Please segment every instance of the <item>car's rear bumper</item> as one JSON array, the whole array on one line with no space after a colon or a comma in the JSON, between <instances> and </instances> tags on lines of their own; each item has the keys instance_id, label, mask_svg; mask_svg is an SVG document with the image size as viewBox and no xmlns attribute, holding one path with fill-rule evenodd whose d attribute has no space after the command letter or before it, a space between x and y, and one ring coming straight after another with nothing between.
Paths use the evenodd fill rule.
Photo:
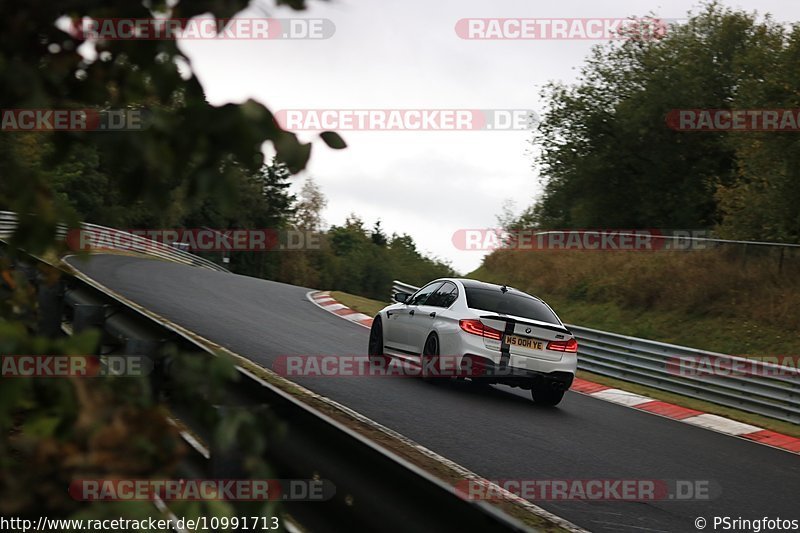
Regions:
<instances>
[{"instance_id":1,"label":"car's rear bumper","mask_svg":"<svg viewBox=\"0 0 800 533\"><path fill-rule=\"evenodd\" d=\"M565 390L569 389L574 379L575 371L567 365L557 365L554 369L551 361L546 362L548 368L537 370L529 368L522 368L509 365L497 364L491 359L474 354L465 354L462 364L463 373L474 381L489 383L500 383L529 389L534 386L544 386L560 390Z\"/></svg>"},{"instance_id":2,"label":"car's rear bumper","mask_svg":"<svg viewBox=\"0 0 800 533\"><path fill-rule=\"evenodd\" d=\"M550 351L543 353L522 354L522 351L503 350L500 342L488 340L480 336L466 333L459 329L452 332L439 331L442 354L459 354L460 376L491 383L501 383L528 388L535 384L544 383L547 387L552 383L555 388L570 388L577 369L577 353Z\"/></svg>"}]
</instances>

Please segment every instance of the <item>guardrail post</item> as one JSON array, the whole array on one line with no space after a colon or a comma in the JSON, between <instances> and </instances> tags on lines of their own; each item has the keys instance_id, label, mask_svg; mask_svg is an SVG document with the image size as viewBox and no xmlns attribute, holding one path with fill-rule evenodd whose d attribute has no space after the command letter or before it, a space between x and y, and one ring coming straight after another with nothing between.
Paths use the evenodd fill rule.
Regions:
<instances>
[{"instance_id":1,"label":"guardrail post","mask_svg":"<svg viewBox=\"0 0 800 533\"><path fill-rule=\"evenodd\" d=\"M129 356L143 356L148 358L152 365L150 373L147 377L149 383L151 396L154 401L158 402L161 398L165 382L165 358L160 356L161 349L164 344L164 340L151 340L132 338L126 340L124 350L124 355Z\"/></svg>"},{"instance_id":2,"label":"guardrail post","mask_svg":"<svg viewBox=\"0 0 800 533\"><path fill-rule=\"evenodd\" d=\"M56 283L47 283L41 274L38 277L38 288L37 292L38 312L37 331L39 335L49 338L56 338L62 335L61 326L61 321L63 313L63 307L64 285L60 278Z\"/></svg>"},{"instance_id":3,"label":"guardrail post","mask_svg":"<svg viewBox=\"0 0 800 533\"><path fill-rule=\"evenodd\" d=\"M102 305L85 303L73 303L73 332L79 333L93 327L102 329L105 321L105 314L106 306Z\"/></svg>"},{"instance_id":4,"label":"guardrail post","mask_svg":"<svg viewBox=\"0 0 800 533\"><path fill-rule=\"evenodd\" d=\"M248 477L243 461L245 453L242 447L238 442L234 442L226 447L221 446L217 439L213 434L209 440L210 448L209 474L211 478L228 479L235 479ZM245 408L238 406L228 406L218 405L214 407L218 415L219 420L232 416L236 416L237 412Z\"/></svg>"}]
</instances>

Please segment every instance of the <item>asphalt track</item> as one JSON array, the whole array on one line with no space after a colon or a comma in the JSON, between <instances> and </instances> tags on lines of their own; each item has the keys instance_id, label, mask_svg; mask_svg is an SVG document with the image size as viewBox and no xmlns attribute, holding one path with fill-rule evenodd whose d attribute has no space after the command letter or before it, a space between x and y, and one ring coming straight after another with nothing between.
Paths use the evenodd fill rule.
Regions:
<instances>
[{"instance_id":1,"label":"asphalt track","mask_svg":"<svg viewBox=\"0 0 800 533\"><path fill-rule=\"evenodd\" d=\"M482 391L465 383L430 384L414 379L366 378L303 378L296 381L379 422L488 479L657 479L710 480L722 491L718 497L704 501L537 501L538 505L592 531L695 531L695 517L707 518L706 531L713 531L712 517L800 519L800 456L570 392L557 409L535 406L525 391L500 387ZM305 296L310 289L159 261L124 256L98 255L87 262L73 258L68 262L95 280L168 319L269 368L280 355L365 354L368 330L316 307Z\"/></svg>"}]
</instances>

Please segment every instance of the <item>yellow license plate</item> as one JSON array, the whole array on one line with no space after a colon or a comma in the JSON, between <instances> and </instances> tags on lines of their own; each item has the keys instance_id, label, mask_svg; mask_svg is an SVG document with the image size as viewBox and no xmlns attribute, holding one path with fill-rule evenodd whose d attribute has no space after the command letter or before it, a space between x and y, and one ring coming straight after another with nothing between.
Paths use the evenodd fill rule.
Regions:
<instances>
[{"instance_id":1,"label":"yellow license plate","mask_svg":"<svg viewBox=\"0 0 800 533\"><path fill-rule=\"evenodd\" d=\"M523 337L514 335L505 335L505 341L508 345L533 350L542 350L544 346L543 347L543 342L536 339Z\"/></svg>"}]
</instances>

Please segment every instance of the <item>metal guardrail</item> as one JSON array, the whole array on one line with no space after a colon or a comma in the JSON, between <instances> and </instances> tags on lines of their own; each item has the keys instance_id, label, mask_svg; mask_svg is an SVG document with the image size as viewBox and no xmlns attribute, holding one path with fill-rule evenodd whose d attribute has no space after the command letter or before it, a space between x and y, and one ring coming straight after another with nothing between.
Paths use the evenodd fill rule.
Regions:
<instances>
[{"instance_id":1,"label":"metal guardrail","mask_svg":"<svg viewBox=\"0 0 800 533\"><path fill-rule=\"evenodd\" d=\"M745 358L728 355L566 324L579 341L578 367L583 370L726 406L792 423L800 423L800 373L798 369ZM419 288L396 280L392 284L392 292L413 292Z\"/></svg>"},{"instance_id":2,"label":"metal guardrail","mask_svg":"<svg viewBox=\"0 0 800 533\"><path fill-rule=\"evenodd\" d=\"M173 246L116 229L82 222L78 231L83 231L88 250L92 250L92 243L102 243L102 246L95 248L97 251L112 250L139 253L147 256L228 273L227 269L208 260ZM0 239L10 239L17 227L19 218L17 214L9 211L0 211ZM66 240L68 235L68 228L64 225L59 225L56 232L55 238L61 241Z\"/></svg>"},{"instance_id":3,"label":"metal guardrail","mask_svg":"<svg viewBox=\"0 0 800 533\"><path fill-rule=\"evenodd\" d=\"M572 325L567 325L579 340L579 368L598 374L618 378L662 390L794 423L800 423L800 374L797 369L734 356L596 330Z\"/></svg>"},{"instance_id":4,"label":"metal guardrail","mask_svg":"<svg viewBox=\"0 0 800 533\"><path fill-rule=\"evenodd\" d=\"M263 380L243 366L236 366L237 379L226 384L224 392L205 399L208 404L175 402L177 390L187 386L187 378L173 368L176 354L209 360L216 356L212 347L177 327L162 321L78 273L73 275L63 270L56 284L50 276L44 277L36 265L41 259L17 254L12 267L25 274L37 291L39 314L38 335L50 337L62 337L64 329L73 333L96 327L103 332L100 352L104 355L145 356L155 363L149 377L153 400L165 402L183 427L190 428L191 434L181 431L191 453L180 466L178 474L184 478L234 479L248 477L241 460L249 442L236 442L229 448L215 448L214 427L208 421L239 409L268 416L263 428L268 442L264 456L276 478L328 480L336 493L326 501L283 501L284 509L301 531L334 532L342 531L433 532L478 530L488 532L531 531L528 527L486 502L465 499L451 486L364 437L274 385ZM202 387L196 393L206 397L206 392Z\"/></svg>"},{"instance_id":5,"label":"metal guardrail","mask_svg":"<svg viewBox=\"0 0 800 533\"><path fill-rule=\"evenodd\" d=\"M392 286L392 296L398 292L405 292L412 293L418 290L420 288L395 280L394 279Z\"/></svg>"},{"instance_id":6,"label":"metal guardrail","mask_svg":"<svg viewBox=\"0 0 800 533\"><path fill-rule=\"evenodd\" d=\"M695 241L703 243L748 245L772 247L800 248L800 244L775 242L744 240L722 239L709 237L687 236L663 235L648 233L645 235L651 239L656 239L676 241L680 242L691 241ZM596 233L600 230L595 231L591 230L562 230L560 231L543 231L533 233L533 236L546 235L557 235L573 233ZM629 237L641 237L643 234L632 233L628 232L614 232L615 235Z\"/></svg>"},{"instance_id":7,"label":"metal guardrail","mask_svg":"<svg viewBox=\"0 0 800 533\"><path fill-rule=\"evenodd\" d=\"M484 230L495 234L498 245L497 251L503 251L506 244L511 251L517 250L536 249L549 250L570 249L571 245L567 244L562 240L546 245L541 243L535 244L536 240L543 237L560 236L568 242L570 237L585 235L599 238L604 231L613 237L628 238L633 242L642 237L646 238L646 242L653 240L661 244L641 250L666 250L679 253L693 251L716 249L725 250L725 253L735 252L738 257L732 254L726 258L730 261L735 260L745 267L749 258L756 259L773 258L776 263L778 274L784 274L784 263L788 261L794 266L790 274L794 276L800 259L800 243L793 243L714 238L708 230L700 230L710 236L702 237L695 232L683 230L676 235L662 234L661 230L623 231L598 229L594 230L562 230L538 231L524 228L512 229L497 228ZM610 251L615 248L610 244ZM592 249L587 246L584 250Z\"/></svg>"}]
</instances>

